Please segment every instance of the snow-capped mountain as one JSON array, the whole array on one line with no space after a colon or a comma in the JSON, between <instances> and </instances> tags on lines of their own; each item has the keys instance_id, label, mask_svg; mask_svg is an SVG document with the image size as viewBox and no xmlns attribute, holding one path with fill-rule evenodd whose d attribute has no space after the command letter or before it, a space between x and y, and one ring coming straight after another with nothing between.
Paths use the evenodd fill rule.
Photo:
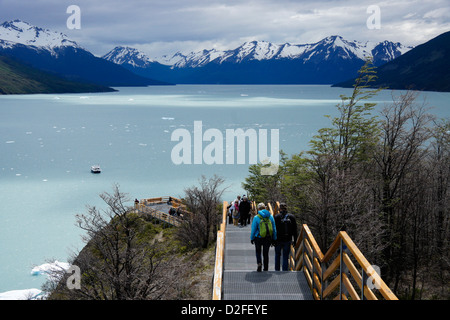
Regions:
<instances>
[{"instance_id":1,"label":"snow-capped mountain","mask_svg":"<svg viewBox=\"0 0 450 320\"><path fill-rule=\"evenodd\" d=\"M163 56L159 58L151 59L146 55L136 49L125 47L117 47L102 57L105 59L118 64L129 64L135 67L149 67L151 62L156 62L176 68L193 68L202 67L212 62L220 64L225 62L236 63L240 63L253 60L260 61L266 60L301 59L305 63L316 60L330 60L337 57L344 60L358 59L363 60L368 57L373 56L375 65L387 62L403 54L411 49L399 43L394 43L389 41L385 41L378 43L368 42L364 43L357 41L348 41L339 36L331 36L313 44L301 44L297 45L286 43L280 45L264 41L256 41L246 42L236 49L221 51L215 49L186 53L178 52L171 56Z\"/></svg>"},{"instance_id":2,"label":"snow-capped mountain","mask_svg":"<svg viewBox=\"0 0 450 320\"><path fill-rule=\"evenodd\" d=\"M125 63L129 64L134 67L147 67L154 61L145 54L137 49L128 47L119 46L116 47L105 55L102 58L120 65Z\"/></svg>"},{"instance_id":3,"label":"snow-capped mountain","mask_svg":"<svg viewBox=\"0 0 450 320\"><path fill-rule=\"evenodd\" d=\"M433 91L450 92L450 70L448 60L450 53L450 31L447 31L424 43L415 47L403 55L382 65L377 68L377 78L372 85L375 87L382 87L401 90L418 90ZM335 84L334 86L352 88L355 79L350 80Z\"/></svg>"},{"instance_id":4,"label":"snow-capped mountain","mask_svg":"<svg viewBox=\"0 0 450 320\"><path fill-rule=\"evenodd\" d=\"M54 51L55 48L64 47L72 47L82 49L76 42L69 39L65 34L40 28L20 20L15 20L13 21L5 22L0 25L0 47L6 48L7 47L12 47L18 44L21 44L27 46L32 46L50 51Z\"/></svg>"},{"instance_id":5,"label":"snow-capped mountain","mask_svg":"<svg viewBox=\"0 0 450 320\"><path fill-rule=\"evenodd\" d=\"M106 86L144 86L158 84L168 84L162 82L139 76L119 65L94 56L94 55L77 44L62 33L49 30L34 26L26 22L19 20L15 20L0 24L0 55L13 58L40 70L58 75L68 80L98 84Z\"/></svg>"},{"instance_id":6,"label":"snow-capped mountain","mask_svg":"<svg viewBox=\"0 0 450 320\"><path fill-rule=\"evenodd\" d=\"M218 51L214 49L184 54L178 52L173 56L169 58L166 56L155 60L161 63L179 68L191 67L201 67L213 61L220 64L225 62L240 63L253 60L261 61L263 60L302 59L305 63L310 60L329 60L337 57L348 60L356 58L363 60L367 57L372 56L376 65L389 61L412 49L397 43L386 41L378 43L368 42L364 43L357 41L348 41L339 36L331 36L313 44L303 44L295 45L287 43L279 45L264 41L256 41L246 42L234 50Z\"/></svg>"},{"instance_id":7,"label":"snow-capped mountain","mask_svg":"<svg viewBox=\"0 0 450 320\"><path fill-rule=\"evenodd\" d=\"M108 60L119 64L140 75L159 79L175 83L302 83L333 83L353 77L364 62L367 57L371 56L376 66L381 65L398 57L411 49L399 43L385 41L377 43L369 42L349 41L340 36L335 35L323 39L317 43L307 44L276 44L264 41L254 41L246 42L234 49L221 51L213 49L187 53L178 52L172 55L151 59L141 52L135 54L132 48L117 47L103 57Z\"/></svg>"}]
</instances>

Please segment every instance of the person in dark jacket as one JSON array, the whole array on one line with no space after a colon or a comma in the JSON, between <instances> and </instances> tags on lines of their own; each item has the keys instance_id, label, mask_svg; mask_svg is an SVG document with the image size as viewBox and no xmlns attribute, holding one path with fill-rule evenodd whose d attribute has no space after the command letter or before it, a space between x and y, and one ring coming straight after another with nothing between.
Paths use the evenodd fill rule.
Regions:
<instances>
[{"instance_id":1,"label":"person in dark jacket","mask_svg":"<svg viewBox=\"0 0 450 320\"><path fill-rule=\"evenodd\" d=\"M282 271L288 271L288 261L290 250L291 244L295 244L297 237L297 226L295 217L287 212L287 207L285 203L280 203L280 213L275 216L275 222L277 233L277 239L275 247L275 270L280 272L280 260L282 254Z\"/></svg>"},{"instance_id":2,"label":"person in dark jacket","mask_svg":"<svg viewBox=\"0 0 450 320\"><path fill-rule=\"evenodd\" d=\"M247 225L248 216L251 208L250 207L250 203L247 198L245 195L239 205L240 219L241 226L243 226L243 227Z\"/></svg>"}]
</instances>

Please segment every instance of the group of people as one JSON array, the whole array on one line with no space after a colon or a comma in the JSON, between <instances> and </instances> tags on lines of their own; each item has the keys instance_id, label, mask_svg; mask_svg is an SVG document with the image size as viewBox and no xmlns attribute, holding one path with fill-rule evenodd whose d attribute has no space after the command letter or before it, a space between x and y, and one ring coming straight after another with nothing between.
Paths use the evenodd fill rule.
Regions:
<instances>
[{"instance_id":1,"label":"group of people","mask_svg":"<svg viewBox=\"0 0 450 320\"><path fill-rule=\"evenodd\" d=\"M168 214L175 217L182 217L183 215L180 208L174 209L176 208L170 207Z\"/></svg>"},{"instance_id":2,"label":"group of people","mask_svg":"<svg viewBox=\"0 0 450 320\"><path fill-rule=\"evenodd\" d=\"M243 227L247 226L250 222L250 217L251 205L247 198L244 194L241 201L241 195L238 195L236 199L232 201L228 209L229 223L233 223L233 225Z\"/></svg>"},{"instance_id":3,"label":"group of people","mask_svg":"<svg viewBox=\"0 0 450 320\"><path fill-rule=\"evenodd\" d=\"M251 243L255 245L255 249L258 272L264 271L268 271L269 261L269 250L271 246L275 246L275 271L288 271L288 262L291 244L295 244L298 234L295 216L287 212L287 205L281 202L279 212L274 218L266 208L264 203L257 204L257 214L252 217L250 215L251 206L248 198L244 195L241 199L239 195L231 204L229 208L229 217L231 222L236 226L244 227L251 222L251 230L250 239Z\"/></svg>"}]
</instances>

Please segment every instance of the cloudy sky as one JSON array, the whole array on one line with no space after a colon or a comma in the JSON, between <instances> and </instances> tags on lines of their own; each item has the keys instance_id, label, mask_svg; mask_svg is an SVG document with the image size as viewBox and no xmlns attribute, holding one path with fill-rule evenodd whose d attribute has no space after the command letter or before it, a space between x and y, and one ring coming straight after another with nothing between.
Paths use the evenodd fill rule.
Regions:
<instances>
[{"instance_id":1,"label":"cloudy sky","mask_svg":"<svg viewBox=\"0 0 450 320\"><path fill-rule=\"evenodd\" d=\"M0 22L20 19L37 26L65 33L83 47L98 55L103 55L117 45L127 45L141 49L152 57L173 53L178 51L187 52L215 48L222 50L236 48L244 42L254 40L263 40L280 44L288 42L294 44L313 43L331 35L340 35L349 40L368 41L379 41L388 40L410 45L418 45L442 33L450 30L450 0L395 0L391 1L359 0L162 0L0 0ZM66 12L69 5L78 5L81 11L81 29L68 30L66 22L70 15ZM366 11L374 5L380 9L380 29L371 29L367 27L367 20L375 13Z\"/></svg>"}]
</instances>

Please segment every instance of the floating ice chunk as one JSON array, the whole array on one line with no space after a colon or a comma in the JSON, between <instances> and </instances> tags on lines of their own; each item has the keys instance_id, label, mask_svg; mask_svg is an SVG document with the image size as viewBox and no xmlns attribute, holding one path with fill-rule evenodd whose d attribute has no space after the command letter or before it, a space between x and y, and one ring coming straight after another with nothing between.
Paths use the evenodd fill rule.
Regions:
<instances>
[{"instance_id":1,"label":"floating ice chunk","mask_svg":"<svg viewBox=\"0 0 450 320\"><path fill-rule=\"evenodd\" d=\"M40 296L42 292L41 290L34 288L31 289L17 290L8 291L0 293L0 300L26 300L30 299L33 300Z\"/></svg>"},{"instance_id":2,"label":"floating ice chunk","mask_svg":"<svg viewBox=\"0 0 450 320\"><path fill-rule=\"evenodd\" d=\"M32 133L33 132L30 131L26 132L27 135L31 135Z\"/></svg>"},{"instance_id":3,"label":"floating ice chunk","mask_svg":"<svg viewBox=\"0 0 450 320\"><path fill-rule=\"evenodd\" d=\"M49 181L46 179L41 180L44 182L45 182Z\"/></svg>"},{"instance_id":4,"label":"floating ice chunk","mask_svg":"<svg viewBox=\"0 0 450 320\"><path fill-rule=\"evenodd\" d=\"M7 144L11 144L16 142L12 140L11 140L10 141L6 141Z\"/></svg>"},{"instance_id":5,"label":"floating ice chunk","mask_svg":"<svg viewBox=\"0 0 450 320\"><path fill-rule=\"evenodd\" d=\"M174 118L172 117L163 117L160 119L165 120L174 120Z\"/></svg>"},{"instance_id":6,"label":"floating ice chunk","mask_svg":"<svg viewBox=\"0 0 450 320\"><path fill-rule=\"evenodd\" d=\"M34 267L31 271L31 275L33 276L46 275L49 281L57 283L67 271L70 267L70 264L66 262L62 262L55 260L54 262L50 263L45 263L39 266Z\"/></svg>"},{"instance_id":7,"label":"floating ice chunk","mask_svg":"<svg viewBox=\"0 0 450 320\"><path fill-rule=\"evenodd\" d=\"M45 263L41 265L35 267L31 270L31 274L34 276L41 275L41 274L46 275L50 274L53 272L60 271L64 271L64 272L70 268L70 264L66 262L61 262L57 260L53 261L55 262L49 263Z\"/></svg>"},{"instance_id":8,"label":"floating ice chunk","mask_svg":"<svg viewBox=\"0 0 450 320\"><path fill-rule=\"evenodd\" d=\"M139 143L139 146L147 146L147 144L143 143Z\"/></svg>"}]
</instances>

